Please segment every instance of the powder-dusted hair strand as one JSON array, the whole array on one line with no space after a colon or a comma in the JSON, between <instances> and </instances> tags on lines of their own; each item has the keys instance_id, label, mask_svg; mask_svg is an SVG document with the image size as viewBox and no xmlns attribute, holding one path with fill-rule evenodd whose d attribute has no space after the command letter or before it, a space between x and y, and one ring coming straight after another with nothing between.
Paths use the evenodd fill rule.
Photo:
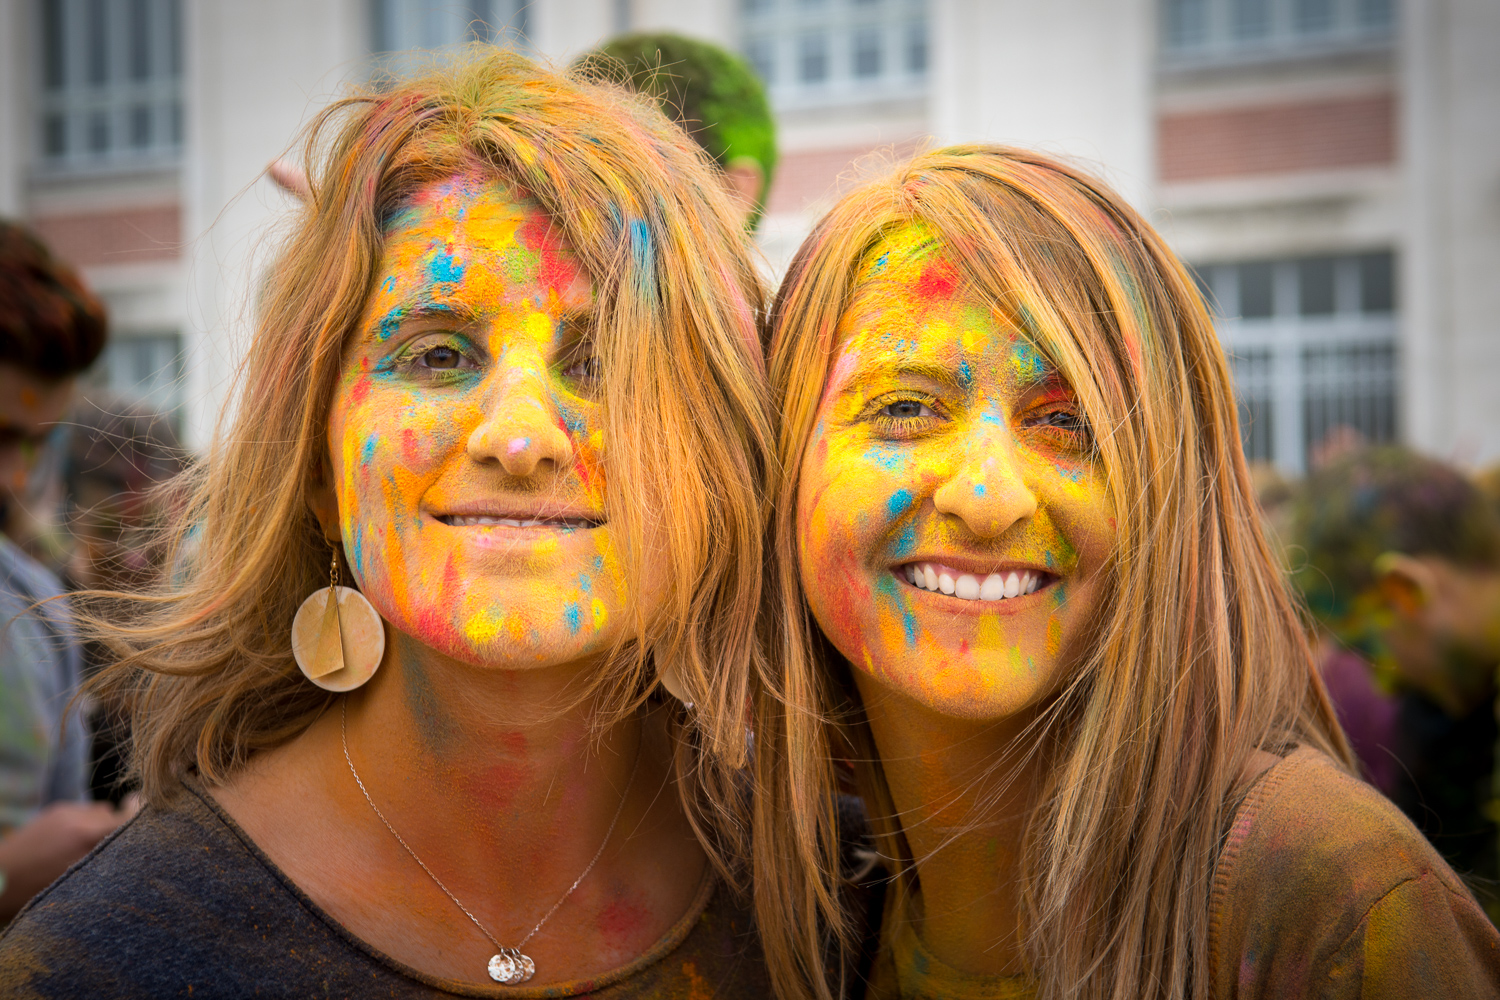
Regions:
<instances>
[{"instance_id":1,"label":"powder-dusted hair strand","mask_svg":"<svg viewBox=\"0 0 1500 1000\"><path fill-rule=\"evenodd\" d=\"M773 487L772 566L765 623L773 672L766 680L757 750L763 796L757 807L755 857L761 908L777 904L819 917L825 932L841 929L832 864L830 722L857 749L874 747L851 684L808 612L798 576L796 509L801 466L859 263L885 233L913 222L925 223L960 266L970 289L1034 342L1074 389L1097 439L1097 458L1108 479L1118 540L1101 592L1106 596L1073 656L1076 668L1029 736L1043 751L1049 775L1028 829L1023 881L1028 960L1046 998L1206 997L1209 966L1209 906L1217 851L1253 751L1307 742L1348 763L1348 752L1317 677L1300 614L1262 529L1240 442L1231 377L1209 316L1190 276L1150 226L1097 179L1038 153L976 144L929 152L843 198L805 241L779 294L772 314L771 381L781 407L779 483ZM855 760L884 852L899 860L904 850L877 762ZM814 966L822 941L807 933L782 943Z\"/></svg>"},{"instance_id":2,"label":"powder-dusted hair strand","mask_svg":"<svg viewBox=\"0 0 1500 1000\"><path fill-rule=\"evenodd\" d=\"M292 660L288 630L299 602L328 580L328 547L306 501L328 460L327 421L343 354L370 298L382 253L384 218L420 185L479 168L539 203L593 277L610 488L605 503L638 592L647 558L668 569L661 609L648 618L636 607L640 639L617 651L581 696L596 699L602 725L634 709L656 685L655 668L671 668L697 708L676 711L678 784L691 817L726 875L739 851L748 684L759 669L754 619L760 602L765 468L773 445L758 328L765 303L748 245L707 159L648 102L618 88L544 70L518 55L476 45L416 77L389 81L332 105L309 127L303 149L312 191L267 277L232 419L194 474L177 482L188 512L174 538L176 578L149 596L95 595L93 627L122 657L99 679L99 693L128 704L134 727L133 767L148 801L170 796L190 768L210 783L222 781L257 751L280 744L304 730L335 698L305 680Z\"/></svg>"}]
</instances>

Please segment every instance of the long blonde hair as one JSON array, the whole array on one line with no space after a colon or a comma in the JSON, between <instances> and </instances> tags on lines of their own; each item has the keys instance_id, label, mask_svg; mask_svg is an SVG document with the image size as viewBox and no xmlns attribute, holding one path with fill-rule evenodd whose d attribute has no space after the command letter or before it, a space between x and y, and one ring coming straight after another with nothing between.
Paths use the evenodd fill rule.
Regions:
<instances>
[{"instance_id":1,"label":"long blonde hair","mask_svg":"<svg viewBox=\"0 0 1500 1000\"><path fill-rule=\"evenodd\" d=\"M758 668L754 618L760 601L764 476L772 441L758 326L765 303L748 245L710 165L695 145L647 102L614 87L549 72L517 55L478 45L414 79L387 81L333 105L310 126L303 149L312 192L264 286L235 414L196 471L173 485L186 501L171 541L177 576L146 595L93 595L92 630L120 655L95 684L97 692L128 707L133 727L132 769L148 802L168 798L191 768L208 783L222 782L258 750L279 745L304 730L334 698L302 678L290 652L289 628L298 603L328 579L328 547L306 501L328 457L327 418L346 343L355 332L378 272L385 216L419 185L467 170L482 169L539 203L594 278L610 489L605 502L638 591L646 544L669 571L660 612L637 620L639 638L609 660L583 696L595 699L601 726L635 709L656 686L656 669L671 668L697 708L676 714L678 788L716 863L728 872L739 834L747 689Z\"/></svg>"},{"instance_id":2,"label":"long blonde hair","mask_svg":"<svg viewBox=\"0 0 1500 1000\"><path fill-rule=\"evenodd\" d=\"M885 233L914 221L930 227L979 296L1030 337L1073 387L1097 439L1097 458L1108 479L1119 540L1077 668L1032 732L1047 747L1048 777L1028 829L1023 873L1028 961L1045 997L1199 997L1207 995L1210 893L1216 857L1251 752L1307 742L1348 763L1347 749L1316 674L1300 615L1262 530L1240 442L1231 377L1209 315L1190 276L1152 228L1101 182L1060 162L1030 151L975 145L931 151L847 196L819 223L798 254L772 308L770 378L781 409L766 623L773 673L766 677L757 736L758 774L765 793L756 808L756 890L763 910L776 904L806 915L800 936L781 942L813 970L825 935L843 930L833 866L831 728L856 748L874 747L851 683L808 611L799 578L795 523L801 466L859 263ZM906 849L874 755L855 766L885 852L899 858Z\"/></svg>"}]
</instances>

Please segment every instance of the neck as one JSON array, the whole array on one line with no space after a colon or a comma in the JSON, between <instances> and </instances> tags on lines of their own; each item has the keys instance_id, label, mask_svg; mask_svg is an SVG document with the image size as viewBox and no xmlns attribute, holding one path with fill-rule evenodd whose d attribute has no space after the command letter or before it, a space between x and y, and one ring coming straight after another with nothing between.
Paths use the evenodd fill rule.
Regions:
<instances>
[{"instance_id":1,"label":"neck","mask_svg":"<svg viewBox=\"0 0 1500 1000\"><path fill-rule=\"evenodd\" d=\"M639 795L642 776L627 790L638 756L651 754L638 713L599 734L590 703L576 704L591 663L563 669L481 670L437 656L397 632L384 665L368 685L347 701L347 741L350 757L373 801L420 856L424 845L447 856L447 863L485 872L485 879L498 890L533 894L539 886L569 885L597 850L627 793ZM349 776L348 785L356 812L370 812ZM341 752L333 763L348 770ZM648 760L640 770L655 770Z\"/></svg>"},{"instance_id":2,"label":"neck","mask_svg":"<svg viewBox=\"0 0 1500 1000\"><path fill-rule=\"evenodd\" d=\"M940 715L882 686L858 671L856 679L900 825L912 854L921 901L908 915L927 950L946 965L973 975L1015 975L1024 971L1020 937L1022 843L1044 764L1023 737L1035 713L983 722Z\"/></svg>"}]
</instances>

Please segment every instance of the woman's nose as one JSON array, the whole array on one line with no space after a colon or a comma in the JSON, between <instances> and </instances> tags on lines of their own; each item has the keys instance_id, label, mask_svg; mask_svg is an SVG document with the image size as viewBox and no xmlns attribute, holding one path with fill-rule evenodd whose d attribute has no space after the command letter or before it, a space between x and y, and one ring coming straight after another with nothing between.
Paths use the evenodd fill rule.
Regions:
<instances>
[{"instance_id":1,"label":"woman's nose","mask_svg":"<svg viewBox=\"0 0 1500 1000\"><path fill-rule=\"evenodd\" d=\"M934 505L939 512L956 516L977 536L991 538L999 536L1016 523L1035 515L1038 506L1036 495L1028 484L1013 442L997 440L997 436L990 436L968 451L953 473L934 493Z\"/></svg>"},{"instance_id":2,"label":"woman's nose","mask_svg":"<svg viewBox=\"0 0 1500 1000\"><path fill-rule=\"evenodd\" d=\"M573 445L542 375L531 371L507 372L490 393L485 403L481 420L468 436L467 447L469 456L480 463L495 461L510 475L520 478L529 477L548 466L555 470L570 465L574 455Z\"/></svg>"}]
</instances>

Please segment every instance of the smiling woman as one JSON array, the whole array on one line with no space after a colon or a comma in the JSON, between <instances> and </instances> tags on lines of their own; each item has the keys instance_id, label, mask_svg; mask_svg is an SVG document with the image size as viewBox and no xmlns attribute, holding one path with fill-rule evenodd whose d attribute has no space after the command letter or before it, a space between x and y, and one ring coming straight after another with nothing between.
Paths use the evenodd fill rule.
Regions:
<instances>
[{"instance_id":1,"label":"smiling woman","mask_svg":"<svg viewBox=\"0 0 1500 1000\"><path fill-rule=\"evenodd\" d=\"M793 263L772 311L771 378L782 409L773 524L775 566L765 623L781 678L765 695L757 728L759 857L798 860L765 872L761 895L818 902L823 925L868 943L853 991L871 998L1177 998L1217 996L1493 996L1500 981L1500 939L1453 873L1390 804L1355 779L1281 571L1263 535L1240 443L1229 370L1193 281L1157 234L1099 180L1034 152L971 145L928 153L847 195L815 228ZM834 751L848 759L888 876L848 891L835 880Z\"/></svg>"},{"instance_id":2,"label":"smiling woman","mask_svg":"<svg viewBox=\"0 0 1500 1000\"><path fill-rule=\"evenodd\" d=\"M766 996L770 976L740 894L748 694L756 671L764 473L771 442L757 327L763 300L741 225L692 141L639 99L479 45L449 66L342 101L318 118L306 142L310 193L268 281L234 419L200 467L179 483L190 515L174 529L173 576L150 595L93 594L94 631L121 655L97 686L132 707L135 771L148 806L126 831L42 895L0 940L0 991L9 996L323 995Z\"/></svg>"}]
</instances>

